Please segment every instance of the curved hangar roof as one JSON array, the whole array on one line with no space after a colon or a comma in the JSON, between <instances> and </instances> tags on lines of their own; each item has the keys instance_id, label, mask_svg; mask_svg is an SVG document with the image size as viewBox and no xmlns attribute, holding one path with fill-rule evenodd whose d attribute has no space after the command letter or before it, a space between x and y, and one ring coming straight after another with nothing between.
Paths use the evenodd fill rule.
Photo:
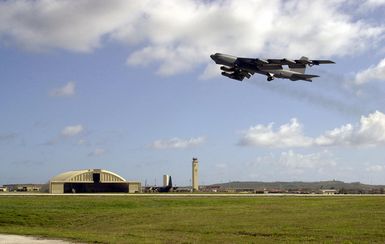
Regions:
<instances>
[{"instance_id":1,"label":"curved hangar roof","mask_svg":"<svg viewBox=\"0 0 385 244\"><path fill-rule=\"evenodd\" d=\"M126 182L126 180L122 177L117 174L114 173L106 170L96 169L85 169L87 170L82 170L70 171L62 173L56 176L51 179L51 182L81 182L92 183L93 181L93 174L95 174L99 173L100 175L100 182Z\"/></svg>"}]
</instances>

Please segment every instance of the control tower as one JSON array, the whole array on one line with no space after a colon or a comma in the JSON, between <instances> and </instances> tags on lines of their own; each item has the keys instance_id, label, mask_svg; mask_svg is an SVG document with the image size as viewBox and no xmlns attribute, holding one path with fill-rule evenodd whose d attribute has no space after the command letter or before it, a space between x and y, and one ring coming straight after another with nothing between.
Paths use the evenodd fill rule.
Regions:
<instances>
[{"instance_id":1,"label":"control tower","mask_svg":"<svg viewBox=\"0 0 385 244\"><path fill-rule=\"evenodd\" d=\"M192 187L193 191L197 191L199 190L198 177L198 160L197 158L193 158L192 165Z\"/></svg>"}]
</instances>

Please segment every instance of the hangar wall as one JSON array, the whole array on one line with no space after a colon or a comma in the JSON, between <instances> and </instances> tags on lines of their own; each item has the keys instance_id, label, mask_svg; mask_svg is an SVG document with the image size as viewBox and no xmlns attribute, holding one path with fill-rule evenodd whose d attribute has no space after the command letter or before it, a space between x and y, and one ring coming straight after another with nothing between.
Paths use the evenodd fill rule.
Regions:
<instances>
[{"instance_id":1,"label":"hangar wall","mask_svg":"<svg viewBox=\"0 0 385 244\"><path fill-rule=\"evenodd\" d=\"M64 185L64 183L56 182L50 182L50 187L49 192L55 194L59 194L64 193L63 189Z\"/></svg>"}]
</instances>

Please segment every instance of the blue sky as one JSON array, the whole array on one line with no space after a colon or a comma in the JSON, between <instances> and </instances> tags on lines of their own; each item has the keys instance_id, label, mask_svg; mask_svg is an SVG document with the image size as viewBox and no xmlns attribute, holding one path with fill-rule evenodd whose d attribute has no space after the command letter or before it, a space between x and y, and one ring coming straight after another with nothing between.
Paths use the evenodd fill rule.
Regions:
<instances>
[{"instance_id":1,"label":"blue sky","mask_svg":"<svg viewBox=\"0 0 385 244\"><path fill-rule=\"evenodd\" d=\"M13 1L0 3L0 184L12 183L47 182L51 177L64 171L88 168L101 168L113 171L130 180L140 180L149 184L160 183L163 174L171 174L176 185L186 185L190 182L192 157L198 157L200 164L200 183L205 184L237 180L260 181L311 181L335 179L385 185L385 102L384 98L385 56L384 1L213 1L75 1L46 1ZM263 76L256 75L242 83L224 77L209 56L216 51L240 56L268 58L296 58L307 56L312 59L328 58L337 64L309 67L308 73L320 75L312 83L277 79L268 83Z\"/></svg>"}]
</instances>

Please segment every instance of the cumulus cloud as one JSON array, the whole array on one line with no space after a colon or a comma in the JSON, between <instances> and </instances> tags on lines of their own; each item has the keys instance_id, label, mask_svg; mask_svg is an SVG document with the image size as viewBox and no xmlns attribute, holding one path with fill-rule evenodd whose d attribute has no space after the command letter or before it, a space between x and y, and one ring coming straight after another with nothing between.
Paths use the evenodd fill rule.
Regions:
<instances>
[{"instance_id":1,"label":"cumulus cloud","mask_svg":"<svg viewBox=\"0 0 385 244\"><path fill-rule=\"evenodd\" d=\"M320 145L338 145L351 143L351 140L353 136L354 131L354 127L350 124L346 124L338 128L332 129L334 130L327 131L322 135L315 139L315 144Z\"/></svg>"},{"instance_id":2,"label":"cumulus cloud","mask_svg":"<svg viewBox=\"0 0 385 244\"><path fill-rule=\"evenodd\" d=\"M385 0L366 0L363 5L364 8L368 9L372 9L377 8L383 6L385 6Z\"/></svg>"},{"instance_id":3,"label":"cumulus cloud","mask_svg":"<svg viewBox=\"0 0 385 244\"><path fill-rule=\"evenodd\" d=\"M378 80L385 81L385 58L384 58L376 65L368 68L359 72L355 75L354 83L357 85L361 85L366 83L370 81L374 81Z\"/></svg>"},{"instance_id":4,"label":"cumulus cloud","mask_svg":"<svg viewBox=\"0 0 385 244\"><path fill-rule=\"evenodd\" d=\"M12 2L4 1L0 3L0 35L3 40L8 40L13 42L25 49L37 51L43 51L56 48L79 52L88 52L101 46L101 38L123 25L129 27L132 16L139 12L136 2L129 3L125 1L104 1L100 0L94 1L61 1L42 0L38 1L16 1Z\"/></svg>"},{"instance_id":5,"label":"cumulus cloud","mask_svg":"<svg viewBox=\"0 0 385 244\"><path fill-rule=\"evenodd\" d=\"M62 129L61 134L62 136L67 137L72 137L78 135L84 131L84 129L83 125L79 124L78 125L66 126L66 127Z\"/></svg>"},{"instance_id":6,"label":"cumulus cloud","mask_svg":"<svg viewBox=\"0 0 385 244\"><path fill-rule=\"evenodd\" d=\"M105 149L101 148L97 148L95 149L91 152L87 155L89 156L100 156L106 153Z\"/></svg>"},{"instance_id":7,"label":"cumulus cloud","mask_svg":"<svg viewBox=\"0 0 385 244\"><path fill-rule=\"evenodd\" d=\"M59 97L66 97L75 95L75 91L76 85L75 87L75 82L71 81L62 87L56 88L49 92L50 96Z\"/></svg>"},{"instance_id":8,"label":"cumulus cloud","mask_svg":"<svg viewBox=\"0 0 385 244\"><path fill-rule=\"evenodd\" d=\"M302 125L298 123L297 119L293 118L289 123L281 125L275 132L273 128L274 123L271 123L266 126L261 124L251 127L246 131L244 133L239 143L241 145L267 146L268 147L304 147L312 145L312 139L303 135Z\"/></svg>"},{"instance_id":9,"label":"cumulus cloud","mask_svg":"<svg viewBox=\"0 0 385 244\"><path fill-rule=\"evenodd\" d=\"M320 152L307 154L295 153L294 151L290 150L287 152L282 152L278 160L278 163L286 167L291 168L312 168L328 166L335 166L336 162L332 159L331 154L327 151Z\"/></svg>"},{"instance_id":10,"label":"cumulus cloud","mask_svg":"<svg viewBox=\"0 0 385 244\"><path fill-rule=\"evenodd\" d=\"M0 1L0 41L11 43L29 50L38 50L63 49L78 52L88 52L103 46L104 42L120 42L133 48L133 52L128 56L127 63L131 65L145 65L155 62L158 66L158 73L168 75L190 70L199 65L210 63L208 54L215 52L230 52L237 55L260 55L296 57L303 55L320 58L338 55L349 55L369 48L375 44L384 33L384 26L378 26L354 15L354 10L345 6L352 3L348 1L273 1L253 0L240 2L235 0L215 1L176 0L164 1L158 0L128 1L120 0L104 1L100 0L64 1L39 0L41 1Z\"/></svg>"},{"instance_id":11,"label":"cumulus cloud","mask_svg":"<svg viewBox=\"0 0 385 244\"><path fill-rule=\"evenodd\" d=\"M315 144L323 146L338 145L368 146L374 146L379 145L385 143L385 114L376 110L375 112L370 114L366 117L362 116L358 125L354 126L350 124L347 124L335 129L326 132L315 140Z\"/></svg>"},{"instance_id":12,"label":"cumulus cloud","mask_svg":"<svg viewBox=\"0 0 385 244\"><path fill-rule=\"evenodd\" d=\"M278 154L271 154L264 156L257 157L256 160L246 165L252 171L253 168L257 168L263 165L268 165L274 168L280 169L279 172L283 169L291 174L300 174L314 170L318 173L322 173L322 169L329 169L336 166L337 164L332 153L326 150L319 152L304 154L291 150Z\"/></svg>"},{"instance_id":13,"label":"cumulus cloud","mask_svg":"<svg viewBox=\"0 0 385 244\"><path fill-rule=\"evenodd\" d=\"M77 125L70 125L63 128L59 134L42 145L46 145L51 146L64 141L68 139L73 138L77 136L82 134L85 130L85 128L83 125L79 124ZM79 143L80 142L83 140L81 139L77 142L80 146L82 143Z\"/></svg>"},{"instance_id":14,"label":"cumulus cloud","mask_svg":"<svg viewBox=\"0 0 385 244\"><path fill-rule=\"evenodd\" d=\"M157 140L153 142L150 146L151 148L158 149L182 149L194 147L202 144L206 141L204 137L200 137L187 139L182 139L175 137L174 138L163 140Z\"/></svg>"},{"instance_id":15,"label":"cumulus cloud","mask_svg":"<svg viewBox=\"0 0 385 244\"><path fill-rule=\"evenodd\" d=\"M297 119L292 119L290 123L282 125L275 131L272 123L266 126L259 124L244 131L238 145L247 146L283 147L299 147L322 146L375 146L385 144L385 114L379 111L375 111L366 117L363 115L357 125L347 124L340 127L325 132L317 137L308 137L303 134L302 127L297 121Z\"/></svg>"},{"instance_id":16,"label":"cumulus cloud","mask_svg":"<svg viewBox=\"0 0 385 244\"><path fill-rule=\"evenodd\" d=\"M366 169L366 171L371 172L381 172L385 170L385 166L381 165L370 165L372 166L368 166Z\"/></svg>"}]
</instances>

